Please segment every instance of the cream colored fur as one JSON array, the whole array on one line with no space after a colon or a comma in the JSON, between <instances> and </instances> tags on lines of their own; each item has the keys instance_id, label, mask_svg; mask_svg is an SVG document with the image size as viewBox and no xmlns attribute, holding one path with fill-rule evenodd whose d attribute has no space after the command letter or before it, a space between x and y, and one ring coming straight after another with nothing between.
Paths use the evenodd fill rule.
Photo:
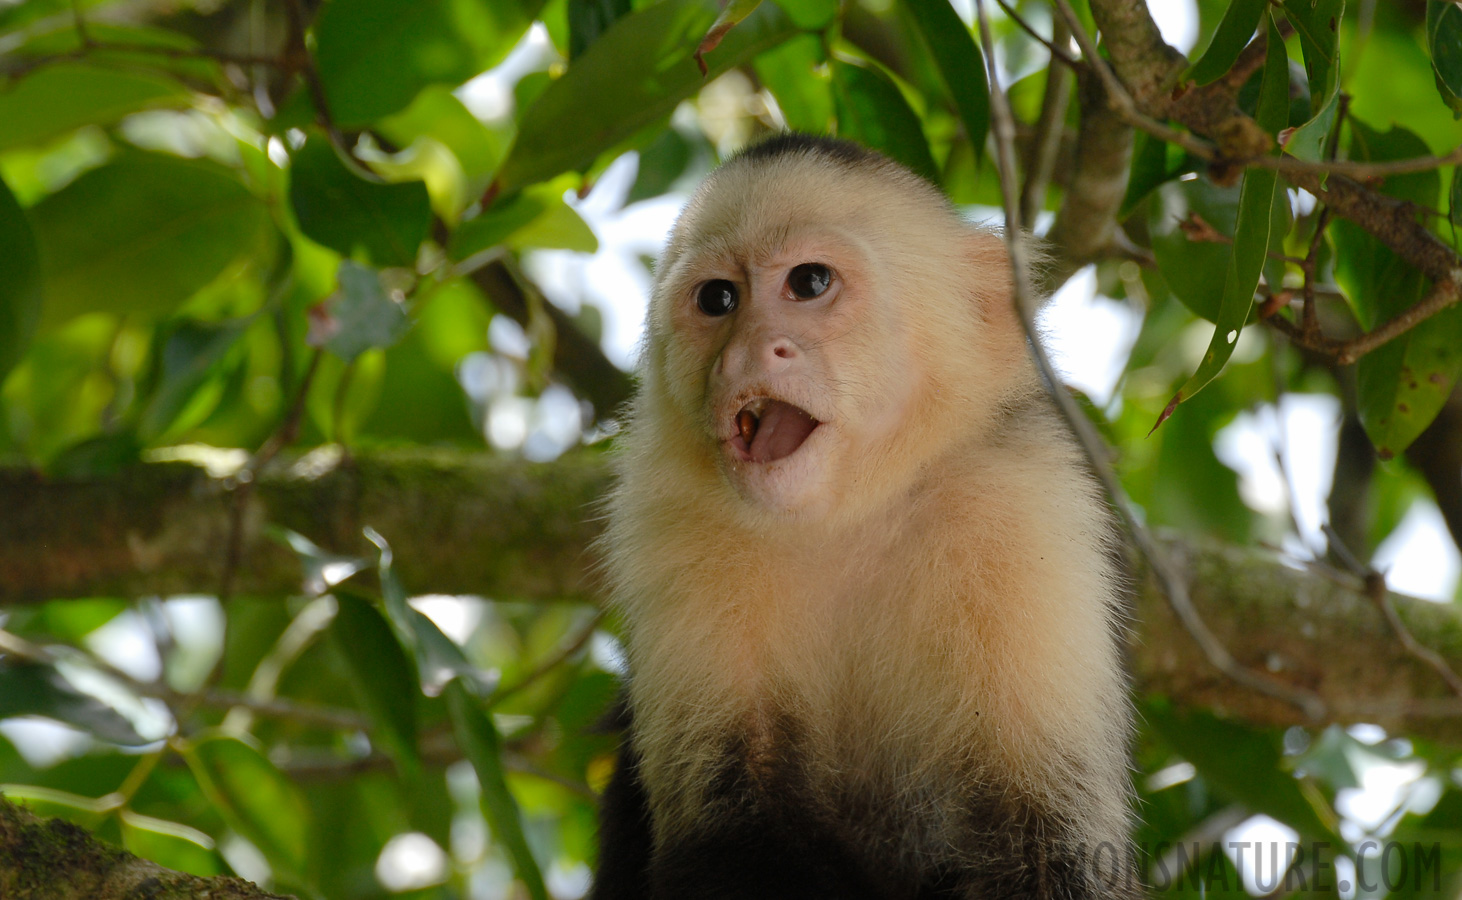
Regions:
<instances>
[{"instance_id":1,"label":"cream colored fur","mask_svg":"<svg viewBox=\"0 0 1462 900\"><path fill-rule=\"evenodd\" d=\"M734 734L743 736L754 769L782 762L782 725L796 728L817 798L835 811L846 796L888 803L913 858L944 852L968 792L988 787L1031 798L1070 823L1069 841L1123 845L1128 831L1126 748L1130 718L1116 643L1119 587L1108 546L1106 509L1064 427L1050 415L1010 305L1006 255L998 238L967 225L933 188L896 167L875 163L858 167L804 153L765 161L734 160L710 178L684 211L661 262L650 311L643 386L629 416L604 548L613 601L626 623L635 739L658 832L673 833L704 815L705 782ZM694 289L705 280L802 253L836 268L845 288L809 350L809 390L837 414L831 465L818 471L818 504L789 510L749 501L718 454L712 371L725 336L695 323Z\"/></svg>"}]
</instances>

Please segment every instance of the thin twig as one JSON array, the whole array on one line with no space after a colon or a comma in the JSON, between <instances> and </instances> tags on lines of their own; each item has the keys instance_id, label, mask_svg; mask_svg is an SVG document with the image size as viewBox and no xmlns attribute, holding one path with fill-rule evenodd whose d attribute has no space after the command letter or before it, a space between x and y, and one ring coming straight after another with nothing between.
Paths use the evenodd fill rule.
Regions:
<instances>
[{"instance_id":1,"label":"thin twig","mask_svg":"<svg viewBox=\"0 0 1462 900\"><path fill-rule=\"evenodd\" d=\"M1033 222L1043 204L1047 187L1065 134L1066 115L1072 90L1071 67L1053 50L1034 139L1032 143L1025 183L1021 193L1021 213L1025 221ZM1069 31L1060 19L1052 19L1052 44L1070 41Z\"/></svg>"},{"instance_id":2,"label":"thin twig","mask_svg":"<svg viewBox=\"0 0 1462 900\"><path fill-rule=\"evenodd\" d=\"M292 443L298 435L308 394L323 355L323 348L316 348L289 408L280 423L241 470L233 478L234 487L229 512L229 524L224 563L217 596L220 602L226 602L232 595L236 575L241 563L245 513L258 473L285 447Z\"/></svg>"},{"instance_id":3,"label":"thin twig","mask_svg":"<svg viewBox=\"0 0 1462 900\"><path fill-rule=\"evenodd\" d=\"M306 34L308 23L302 0L285 0L288 25L288 36L285 57L298 63L298 70L304 80L316 113L316 122L325 132L334 147L350 158L346 140L333 120L323 85L307 45Z\"/></svg>"},{"instance_id":4,"label":"thin twig","mask_svg":"<svg viewBox=\"0 0 1462 900\"><path fill-rule=\"evenodd\" d=\"M1177 145L1205 161L1274 168L1283 173L1301 178L1297 186L1308 188L1323 203L1325 191L1314 178L1332 175L1355 179L1378 178L1388 175L1428 170L1462 161L1462 145L1444 157L1426 157L1375 163L1359 163L1344 161L1309 162L1285 155L1222 160L1214 147L1186 132L1173 129L1139 112L1136 102L1098 53L1067 0L1053 0L1092 69L1097 72L1107 90L1109 105L1129 124L1163 140ZM1303 333L1302 329L1273 315L1267 320L1306 349L1334 356L1339 364L1348 364L1402 334L1428 318L1462 300L1462 265L1452 264L1445 273L1434 270L1428 272L1436 281L1431 293L1419 303L1365 335L1347 342L1339 342Z\"/></svg>"},{"instance_id":5,"label":"thin twig","mask_svg":"<svg viewBox=\"0 0 1462 900\"><path fill-rule=\"evenodd\" d=\"M1306 174L1320 176L1336 174L1360 180L1431 170L1462 163L1462 145L1442 157L1429 156L1373 163L1332 160L1313 162L1286 155L1259 155L1237 158L1223 157L1214 145L1197 138L1189 132L1175 129L1142 113L1133 97L1098 53L1095 45L1066 0L1053 0L1082 51L1084 60L1098 75L1107 91L1110 106L1130 125L1182 148L1207 162L1220 161L1236 165L1271 168L1287 174Z\"/></svg>"},{"instance_id":6,"label":"thin twig","mask_svg":"<svg viewBox=\"0 0 1462 900\"><path fill-rule=\"evenodd\" d=\"M1057 60L1073 69L1081 67L1081 62L1073 58L1067 50L1060 45L1057 31L1053 28L1053 39L1048 39L1043 36L1028 23L1010 6L1003 0L995 0L1002 10L1018 27L1043 46L1051 53L1053 60ZM993 45L986 40L985 45L986 54L993 52Z\"/></svg>"},{"instance_id":7,"label":"thin twig","mask_svg":"<svg viewBox=\"0 0 1462 900\"><path fill-rule=\"evenodd\" d=\"M1295 705L1314 721L1323 719L1326 709L1324 701L1312 691L1289 686L1240 665L1211 631L1193 606L1185 585L1169 564L1165 555L1136 517L1122 487L1108 463L1108 454L1101 438L1069 393L1065 391L1037 336L1027 255L1022 238L1014 170L1014 122L1005 94L996 85L993 57L986 57L990 70L992 129L995 136L1005 214L1007 218L1006 240L1011 259L1015 289L1014 303L1029 340L1030 350L1051 394L1128 531L1159 582L1172 609L1213 666L1238 683ZM1065 0L1055 0L1091 64L1107 80L1116 83L1115 76L1106 69ZM982 36L988 46L990 39L988 18L983 0L976 0ZM1115 84L1130 109L1136 110L1124 89Z\"/></svg>"},{"instance_id":8,"label":"thin twig","mask_svg":"<svg viewBox=\"0 0 1462 900\"><path fill-rule=\"evenodd\" d=\"M1304 276L1303 291L1303 308L1300 329L1305 335L1316 336L1320 333L1317 313L1315 284L1317 276L1317 267L1319 252L1323 245L1323 238L1331 216L1329 206L1323 206L1316 221L1315 230L1305 257L1301 265Z\"/></svg>"},{"instance_id":9,"label":"thin twig","mask_svg":"<svg viewBox=\"0 0 1462 900\"><path fill-rule=\"evenodd\" d=\"M1347 365L1355 362L1362 356L1398 337L1430 317L1462 300L1462 268L1458 268L1452 280L1438 280L1427 295L1421 301L1365 334L1346 342L1339 347L1335 355L1336 362L1341 365Z\"/></svg>"},{"instance_id":10,"label":"thin twig","mask_svg":"<svg viewBox=\"0 0 1462 900\"><path fill-rule=\"evenodd\" d=\"M181 60L194 59L243 66L264 66L291 73L293 66L286 60L267 55L239 54L205 49L170 47L120 42L101 42L93 40L83 40L83 45L75 50L32 57L19 57L0 67L0 75L9 78L18 78L51 64L84 60L103 53L134 54Z\"/></svg>"},{"instance_id":11,"label":"thin twig","mask_svg":"<svg viewBox=\"0 0 1462 900\"><path fill-rule=\"evenodd\" d=\"M1330 525L1326 524L1324 529L1335 557L1361 579L1365 595L1380 609L1399 641L1407 652L1436 671L1446 683L1453 693L1462 699L1462 678L1440 654L1420 642L1400 618L1391 600L1384 575L1369 565L1361 562L1349 549L1339 535Z\"/></svg>"},{"instance_id":12,"label":"thin twig","mask_svg":"<svg viewBox=\"0 0 1462 900\"><path fill-rule=\"evenodd\" d=\"M506 698L527 688L577 654L590 640L605 616L605 612L600 610L580 630L571 641L567 642L559 651L543 661L528 674L514 684L503 687L493 693L488 700L489 705L496 705Z\"/></svg>"}]
</instances>

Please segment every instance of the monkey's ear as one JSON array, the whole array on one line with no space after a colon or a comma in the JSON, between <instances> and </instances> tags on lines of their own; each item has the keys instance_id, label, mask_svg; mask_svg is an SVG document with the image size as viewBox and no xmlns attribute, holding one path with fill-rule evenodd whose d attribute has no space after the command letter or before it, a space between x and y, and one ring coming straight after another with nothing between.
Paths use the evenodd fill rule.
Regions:
<instances>
[{"instance_id":1,"label":"monkey's ear","mask_svg":"<svg viewBox=\"0 0 1462 900\"><path fill-rule=\"evenodd\" d=\"M974 231L968 236L966 253L973 275L972 282L978 311L991 331L991 337L1002 343L1012 339L1023 346L1023 330L1014 307L1014 289L1010 258L1003 237L987 231Z\"/></svg>"}]
</instances>

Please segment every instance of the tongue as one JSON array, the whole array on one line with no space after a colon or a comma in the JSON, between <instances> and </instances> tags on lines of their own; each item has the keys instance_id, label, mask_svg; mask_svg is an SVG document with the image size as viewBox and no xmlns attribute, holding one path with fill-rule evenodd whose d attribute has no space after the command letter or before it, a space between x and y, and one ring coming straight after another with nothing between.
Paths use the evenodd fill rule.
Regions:
<instances>
[{"instance_id":1,"label":"tongue","mask_svg":"<svg viewBox=\"0 0 1462 900\"><path fill-rule=\"evenodd\" d=\"M799 408L780 401L769 400L762 412L748 451L755 462L775 461L790 455L798 449L818 424L811 416Z\"/></svg>"}]
</instances>

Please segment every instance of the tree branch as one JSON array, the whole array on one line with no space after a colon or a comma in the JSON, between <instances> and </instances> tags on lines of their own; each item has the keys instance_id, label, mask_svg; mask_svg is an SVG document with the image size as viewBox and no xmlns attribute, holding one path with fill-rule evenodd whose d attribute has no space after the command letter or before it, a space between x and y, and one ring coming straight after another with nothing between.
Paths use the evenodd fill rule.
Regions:
<instances>
[{"instance_id":1,"label":"tree branch","mask_svg":"<svg viewBox=\"0 0 1462 900\"><path fill-rule=\"evenodd\" d=\"M263 469L249 507L237 590L242 594L284 594L300 590L300 565L288 551L261 537L266 522L298 530L331 552L364 553L360 528L372 523L392 541L398 569L411 593L473 593L500 599L593 601L596 597L589 542L599 533L596 504L611 479L604 455L586 448L551 464L533 464L485 454L426 451L363 454L346 467L311 474L303 464ZM1462 744L1462 706L1436 674L1404 649L1357 578L1288 567L1267 552L1189 543L1162 535L1161 549L1201 618L1239 664L1317 693L1329 709L1324 721L1373 723ZM0 535L0 605L55 598L207 592L215 588L228 522L227 494L203 470L183 463L146 464L106 477L46 482L27 470L0 469ZM1212 665L1144 572L1139 573L1131 661L1139 690L1165 694L1182 706L1215 707L1257 723L1313 725L1297 707L1238 685ZM1397 614L1417 640L1462 671L1462 610L1392 595Z\"/></svg>"},{"instance_id":2,"label":"tree branch","mask_svg":"<svg viewBox=\"0 0 1462 900\"><path fill-rule=\"evenodd\" d=\"M57 818L42 822L26 810L0 799L0 897L39 900L116 900L157 897L202 900L292 900L282 895L267 892L238 878L226 876L203 878L169 870L95 839L85 829Z\"/></svg>"}]
</instances>

